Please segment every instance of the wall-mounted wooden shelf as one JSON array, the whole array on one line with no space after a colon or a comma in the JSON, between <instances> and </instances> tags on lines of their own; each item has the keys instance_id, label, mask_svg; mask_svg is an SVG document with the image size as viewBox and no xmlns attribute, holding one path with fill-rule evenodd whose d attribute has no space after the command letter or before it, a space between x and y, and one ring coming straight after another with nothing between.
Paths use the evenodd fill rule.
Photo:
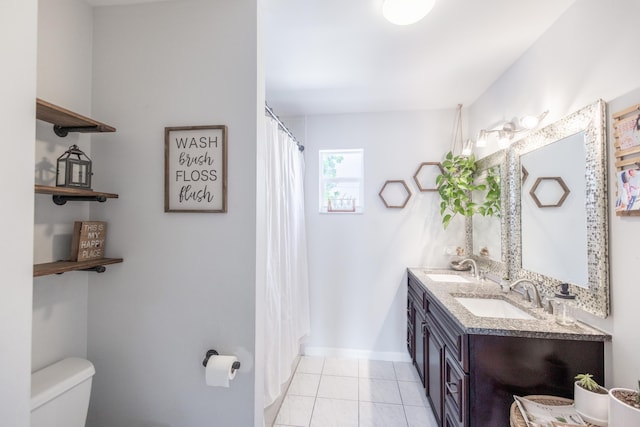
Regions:
<instances>
[{"instance_id":1,"label":"wall-mounted wooden shelf","mask_svg":"<svg viewBox=\"0 0 640 427\"><path fill-rule=\"evenodd\" d=\"M37 98L36 103L36 119L48 122L54 125L54 132L61 137L65 137L70 132L90 133L105 132L115 132L116 128ZM59 261L37 264L33 268L33 276L37 277L74 271L92 271L100 273L105 271L105 266L123 262L123 258L102 258L79 262L67 261ZM119 198L118 194L101 192L85 189L39 185L35 185L35 193L51 195L55 204L63 205L68 201L94 201L103 202L110 198Z\"/></svg>"},{"instance_id":2,"label":"wall-mounted wooden shelf","mask_svg":"<svg viewBox=\"0 0 640 427\"><path fill-rule=\"evenodd\" d=\"M103 123L58 106L37 98L36 101L36 118L53 124L55 134L61 137L65 136L70 132L79 132L83 133L100 132L115 132L116 128Z\"/></svg>"},{"instance_id":3,"label":"wall-mounted wooden shelf","mask_svg":"<svg viewBox=\"0 0 640 427\"><path fill-rule=\"evenodd\" d=\"M118 194L113 193L99 192L90 190L61 187L56 187L40 185L35 185L35 194L48 194L53 196L54 203L58 205L62 205L66 203L66 201L94 201L103 202L110 198L119 198Z\"/></svg>"},{"instance_id":4,"label":"wall-mounted wooden shelf","mask_svg":"<svg viewBox=\"0 0 640 427\"><path fill-rule=\"evenodd\" d=\"M100 273L105 272L105 267L104 266L123 262L123 258L103 258L93 260L76 262L68 261L59 261L34 265L33 277L37 277L55 274L60 274L72 271L94 271Z\"/></svg>"}]
</instances>

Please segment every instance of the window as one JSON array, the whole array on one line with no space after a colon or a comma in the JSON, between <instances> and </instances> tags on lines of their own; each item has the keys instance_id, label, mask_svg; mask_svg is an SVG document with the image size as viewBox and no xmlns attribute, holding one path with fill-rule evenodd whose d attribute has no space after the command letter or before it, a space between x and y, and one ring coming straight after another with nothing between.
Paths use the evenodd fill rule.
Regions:
<instances>
[{"instance_id":1,"label":"window","mask_svg":"<svg viewBox=\"0 0 640 427\"><path fill-rule=\"evenodd\" d=\"M364 193L363 184L363 149L352 149L348 150L319 150L319 209L321 213L363 213L363 198Z\"/></svg>"}]
</instances>

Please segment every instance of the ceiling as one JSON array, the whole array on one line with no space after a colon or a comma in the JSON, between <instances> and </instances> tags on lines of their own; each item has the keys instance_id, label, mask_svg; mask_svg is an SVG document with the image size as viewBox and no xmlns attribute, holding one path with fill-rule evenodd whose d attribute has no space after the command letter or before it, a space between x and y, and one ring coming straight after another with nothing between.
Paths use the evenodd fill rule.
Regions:
<instances>
[{"instance_id":1,"label":"ceiling","mask_svg":"<svg viewBox=\"0 0 640 427\"><path fill-rule=\"evenodd\" d=\"M453 108L458 104L470 105L496 81L558 18L576 0L437 0L434 8L421 22L408 26L396 26L386 21L381 14L382 0L263 0L265 7L265 42L267 103L280 115L315 114Z\"/></svg>"},{"instance_id":2,"label":"ceiling","mask_svg":"<svg viewBox=\"0 0 640 427\"><path fill-rule=\"evenodd\" d=\"M455 108L456 104L470 105L541 36L575 0L438 0L430 14L418 23L408 26L396 26L386 21L380 13L383 0L257 0L264 8L264 41L267 103L280 115L292 115ZM93 6L152 2L160 0L85 0Z\"/></svg>"}]
</instances>

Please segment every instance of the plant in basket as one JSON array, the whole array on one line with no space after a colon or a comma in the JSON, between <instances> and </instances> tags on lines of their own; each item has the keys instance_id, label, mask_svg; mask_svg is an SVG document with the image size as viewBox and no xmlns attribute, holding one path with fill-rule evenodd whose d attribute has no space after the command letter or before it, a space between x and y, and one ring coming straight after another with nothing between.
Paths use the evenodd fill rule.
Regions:
<instances>
[{"instance_id":1,"label":"plant in basket","mask_svg":"<svg viewBox=\"0 0 640 427\"><path fill-rule=\"evenodd\" d=\"M575 377L574 392L574 402L576 410L586 421L599 426L607 425L608 419L608 411L609 399L608 390L600 385L593 379L593 375L588 373L580 374Z\"/></svg>"},{"instance_id":2,"label":"plant in basket","mask_svg":"<svg viewBox=\"0 0 640 427\"><path fill-rule=\"evenodd\" d=\"M638 381L639 390L628 389L624 388L612 388L609 392L609 425L613 427L618 426L640 426L640 381Z\"/></svg>"}]
</instances>

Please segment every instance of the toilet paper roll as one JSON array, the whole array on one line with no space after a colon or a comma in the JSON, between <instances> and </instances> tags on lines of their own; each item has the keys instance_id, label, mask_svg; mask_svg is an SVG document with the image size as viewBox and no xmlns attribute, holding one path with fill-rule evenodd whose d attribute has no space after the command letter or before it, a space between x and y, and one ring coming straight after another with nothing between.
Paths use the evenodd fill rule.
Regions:
<instances>
[{"instance_id":1,"label":"toilet paper roll","mask_svg":"<svg viewBox=\"0 0 640 427\"><path fill-rule=\"evenodd\" d=\"M207 386L218 387L229 387L229 381L234 379L236 372L232 367L234 362L238 361L237 356L223 355L214 355L209 358L205 369L206 383Z\"/></svg>"}]
</instances>

